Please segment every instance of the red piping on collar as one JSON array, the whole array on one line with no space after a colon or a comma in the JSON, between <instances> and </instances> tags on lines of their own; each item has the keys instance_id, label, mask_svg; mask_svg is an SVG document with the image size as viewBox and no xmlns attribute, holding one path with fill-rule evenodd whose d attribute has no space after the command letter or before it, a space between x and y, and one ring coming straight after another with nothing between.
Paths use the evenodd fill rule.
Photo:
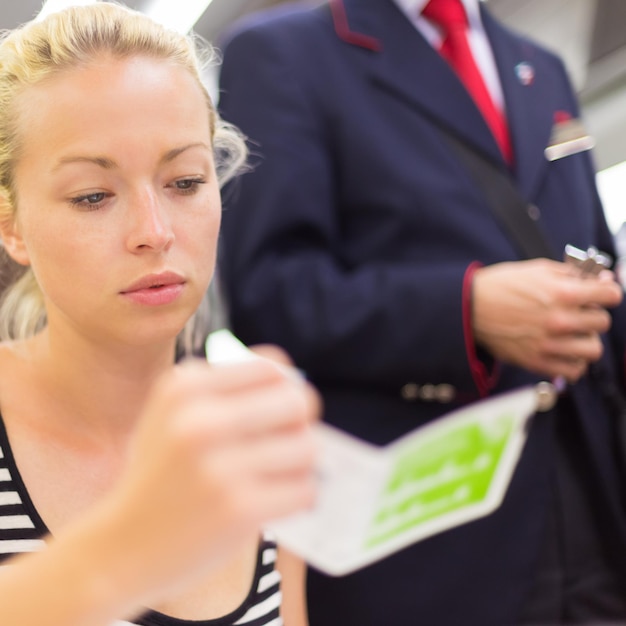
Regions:
<instances>
[{"instance_id":1,"label":"red piping on collar","mask_svg":"<svg viewBox=\"0 0 626 626\"><path fill-rule=\"evenodd\" d=\"M373 37L359 33L354 32L350 29L344 5L342 0L330 0L330 7L336 32L339 37L348 43L355 45L377 52L382 51L382 45L380 41Z\"/></svg>"}]
</instances>

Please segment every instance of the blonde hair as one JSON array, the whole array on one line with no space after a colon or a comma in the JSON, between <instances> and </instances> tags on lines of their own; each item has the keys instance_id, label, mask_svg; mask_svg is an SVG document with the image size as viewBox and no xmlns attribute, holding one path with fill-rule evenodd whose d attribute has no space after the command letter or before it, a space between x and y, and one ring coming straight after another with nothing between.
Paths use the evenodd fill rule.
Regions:
<instances>
[{"instance_id":1,"label":"blonde hair","mask_svg":"<svg viewBox=\"0 0 626 626\"><path fill-rule=\"evenodd\" d=\"M19 156L20 144L18 99L26 89L57 73L88 63L104 53L121 59L139 55L172 61L190 72L205 94L211 126L218 177L222 185L240 170L246 159L245 141L235 128L221 120L201 79L203 67L215 61L215 53L209 45L196 37L186 36L165 28L140 13L110 2L100 2L87 6L73 7L50 15L42 21L32 21L3 35L0 40L0 222L14 220L18 201L13 179L14 166ZM0 340L27 338L46 326L46 318L43 297L32 270L26 269L16 281L5 290L0 309ZM186 352L194 350L201 334L189 324L183 333Z\"/></svg>"}]
</instances>

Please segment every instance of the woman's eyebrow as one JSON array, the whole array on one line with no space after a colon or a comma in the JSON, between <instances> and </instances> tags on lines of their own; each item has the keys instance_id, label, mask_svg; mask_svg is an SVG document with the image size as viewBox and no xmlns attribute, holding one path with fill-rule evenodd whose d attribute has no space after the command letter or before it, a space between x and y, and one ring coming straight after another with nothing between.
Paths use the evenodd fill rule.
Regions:
<instances>
[{"instance_id":1,"label":"woman's eyebrow","mask_svg":"<svg viewBox=\"0 0 626 626\"><path fill-rule=\"evenodd\" d=\"M92 163L104 169L111 169L117 166L113 160L105 157L92 156L80 156L78 155L74 156L70 155L59 159L57 163L53 168L53 172L68 164L79 163L83 162L88 163Z\"/></svg>"},{"instance_id":2,"label":"woman's eyebrow","mask_svg":"<svg viewBox=\"0 0 626 626\"><path fill-rule=\"evenodd\" d=\"M194 142L181 147L170 150L161 158L161 163L165 163L169 162L173 160L182 153L192 148L200 147L210 152L212 151L212 148L203 142Z\"/></svg>"},{"instance_id":3,"label":"woman's eyebrow","mask_svg":"<svg viewBox=\"0 0 626 626\"><path fill-rule=\"evenodd\" d=\"M55 171L67 164L80 163L92 163L104 169L112 169L118 166L116 162L109 158L100 156L69 155L59 159L52 171ZM169 150L160 159L160 163L168 163L187 150L198 147L211 152L211 147L203 142L195 142Z\"/></svg>"}]
</instances>

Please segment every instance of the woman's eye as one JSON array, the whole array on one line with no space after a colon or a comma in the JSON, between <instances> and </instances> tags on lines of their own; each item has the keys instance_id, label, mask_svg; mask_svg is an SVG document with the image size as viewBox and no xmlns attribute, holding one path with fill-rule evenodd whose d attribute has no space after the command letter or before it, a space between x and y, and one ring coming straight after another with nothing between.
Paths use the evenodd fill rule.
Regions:
<instances>
[{"instance_id":1,"label":"woman's eye","mask_svg":"<svg viewBox=\"0 0 626 626\"><path fill-rule=\"evenodd\" d=\"M98 208L105 199L106 199L107 195L105 192L95 192L74 197L70 201L72 205L82 207L87 209L91 209Z\"/></svg>"},{"instance_id":2,"label":"woman's eye","mask_svg":"<svg viewBox=\"0 0 626 626\"><path fill-rule=\"evenodd\" d=\"M186 194L194 193L198 189L199 185L204 184L206 181L202 178L187 178L174 181L171 186L175 188L176 190Z\"/></svg>"}]
</instances>

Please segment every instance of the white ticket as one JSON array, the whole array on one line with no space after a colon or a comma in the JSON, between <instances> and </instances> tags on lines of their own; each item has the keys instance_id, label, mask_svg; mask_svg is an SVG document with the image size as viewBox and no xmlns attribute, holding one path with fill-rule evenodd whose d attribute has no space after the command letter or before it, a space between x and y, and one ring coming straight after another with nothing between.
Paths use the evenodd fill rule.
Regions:
<instances>
[{"instance_id":1,"label":"white ticket","mask_svg":"<svg viewBox=\"0 0 626 626\"><path fill-rule=\"evenodd\" d=\"M320 440L320 457L318 462L319 490L315 506L310 510L273 523L269 527L279 543L301 557L314 567L330 575L344 575L381 559L415 542L493 512L501 503L525 443L529 420L539 408L540 397L535 387L527 387L474 403L415 430L385 447L374 446L326 424L318 424L316 434ZM212 347L231 348L228 358L209 354L209 360L232 361L251 357L244 345L231 344L224 331L219 331L219 341L212 341Z\"/></svg>"}]
</instances>

